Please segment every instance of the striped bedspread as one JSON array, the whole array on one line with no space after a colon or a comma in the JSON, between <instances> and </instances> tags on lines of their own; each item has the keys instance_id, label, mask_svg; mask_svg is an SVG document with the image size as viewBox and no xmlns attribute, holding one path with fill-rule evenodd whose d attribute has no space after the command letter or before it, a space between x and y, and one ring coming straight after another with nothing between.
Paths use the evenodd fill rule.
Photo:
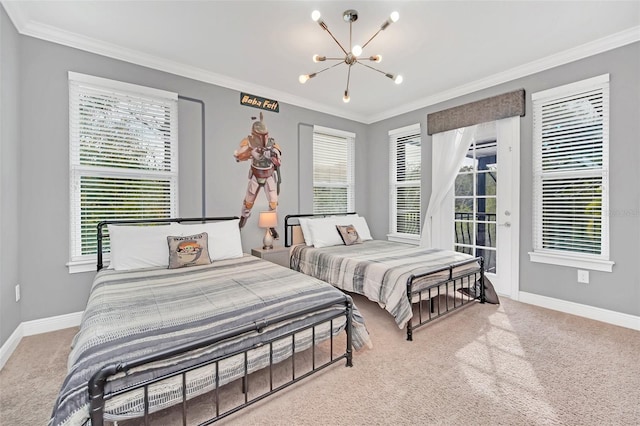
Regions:
<instances>
[{"instance_id":1,"label":"striped bedspread","mask_svg":"<svg viewBox=\"0 0 640 426\"><path fill-rule=\"evenodd\" d=\"M427 249L405 244L379 240L371 240L350 246L342 245L320 248L308 247L304 245L297 245L292 248L291 259L291 268L327 282L341 289L363 295L375 302L393 315L398 326L402 329L412 316L412 310L407 295L407 281L412 274L416 275L430 272L457 262L472 259L470 255L448 250ZM448 272L439 272L414 281L413 289L417 290L439 282L448 276ZM474 261L453 270L457 276L480 267Z\"/></svg>"},{"instance_id":2,"label":"striped bedspread","mask_svg":"<svg viewBox=\"0 0 640 426\"><path fill-rule=\"evenodd\" d=\"M84 423L89 417L87 381L103 365L127 361L285 314L299 311L326 302L336 301L334 307L266 327L261 333L255 331L173 359L143 366L123 374L107 384L107 389L116 389L211 359L243 349L290 331L298 325L311 323L331 316L344 306L345 297L340 291L321 281L246 254L243 258L217 261L210 265L171 270L162 268L120 272L102 270L96 276L78 334L74 338L68 364L69 371L56 401L49 425L75 425ZM117 396L107 402L105 419L116 420L140 416L144 410L142 390ZM150 413L175 404L182 394L182 381L179 375L175 380L164 381L149 388ZM187 373L187 396L191 398L215 388L215 372L214 364ZM223 385L244 375L244 356L236 355L219 362L219 384ZM353 325L353 345L357 349L370 344L363 319L354 306ZM265 345L249 354L249 373L269 364L269 345ZM344 329L346 321L343 316L333 321L333 331L329 323L315 328L315 343ZM274 364L291 356L291 337L286 342L278 341L273 345ZM305 350L313 343L310 330L295 334L295 351Z\"/></svg>"}]
</instances>

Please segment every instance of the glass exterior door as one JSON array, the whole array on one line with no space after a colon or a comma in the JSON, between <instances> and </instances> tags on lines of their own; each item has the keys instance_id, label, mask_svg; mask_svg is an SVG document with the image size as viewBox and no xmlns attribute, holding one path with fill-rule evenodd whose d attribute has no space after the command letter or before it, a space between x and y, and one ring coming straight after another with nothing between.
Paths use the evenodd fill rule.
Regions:
<instances>
[{"instance_id":1,"label":"glass exterior door","mask_svg":"<svg viewBox=\"0 0 640 426\"><path fill-rule=\"evenodd\" d=\"M461 252L484 258L486 272L495 274L497 270L497 181L498 177L497 156L497 144L496 139L482 142L474 142L471 146L455 180L455 228L455 250Z\"/></svg>"}]
</instances>

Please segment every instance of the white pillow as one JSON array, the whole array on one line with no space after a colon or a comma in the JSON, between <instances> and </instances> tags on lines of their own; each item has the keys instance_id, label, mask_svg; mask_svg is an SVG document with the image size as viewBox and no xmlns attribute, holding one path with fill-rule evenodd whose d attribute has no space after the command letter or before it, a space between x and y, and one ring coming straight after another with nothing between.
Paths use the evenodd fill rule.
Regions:
<instances>
[{"instance_id":1,"label":"white pillow","mask_svg":"<svg viewBox=\"0 0 640 426\"><path fill-rule=\"evenodd\" d=\"M114 269L118 271L154 267L168 267L169 261L169 254L167 236L176 235L178 231L175 223L160 225L149 226L113 225L107 225L110 239L110 262L109 269Z\"/></svg>"},{"instance_id":2,"label":"white pillow","mask_svg":"<svg viewBox=\"0 0 640 426\"><path fill-rule=\"evenodd\" d=\"M342 225L340 226L350 225L356 217L351 215L349 216L336 216L313 220L309 222L310 229L313 236L313 243L314 247L319 248L337 245L345 245L335 225ZM359 234L359 230L356 226L356 229Z\"/></svg>"},{"instance_id":3,"label":"white pillow","mask_svg":"<svg viewBox=\"0 0 640 426\"><path fill-rule=\"evenodd\" d=\"M309 225L309 221L313 220L309 218L298 218L298 219L300 226L305 242L306 246L312 246L313 244L313 238Z\"/></svg>"},{"instance_id":4,"label":"white pillow","mask_svg":"<svg viewBox=\"0 0 640 426\"><path fill-rule=\"evenodd\" d=\"M355 227L358 234L360 238L364 241L373 239L371 235L370 230L367 223L365 218L357 215L347 217L351 219L351 224Z\"/></svg>"},{"instance_id":5,"label":"white pillow","mask_svg":"<svg viewBox=\"0 0 640 426\"><path fill-rule=\"evenodd\" d=\"M212 261L243 257L243 251L239 226L239 219L216 222L201 223L178 224L180 231L180 236L185 236L198 234L204 232L208 232L208 244L209 256Z\"/></svg>"}]
</instances>

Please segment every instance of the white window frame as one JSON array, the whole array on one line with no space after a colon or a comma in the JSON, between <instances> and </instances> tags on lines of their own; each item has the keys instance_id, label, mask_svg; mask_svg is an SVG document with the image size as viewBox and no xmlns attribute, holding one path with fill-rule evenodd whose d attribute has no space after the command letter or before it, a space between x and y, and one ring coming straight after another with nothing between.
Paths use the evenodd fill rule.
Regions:
<instances>
[{"instance_id":1,"label":"white window frame","mask_svg":"<svg viewBox=\"0 0 640 426\"><path fill-rule=\"evenodd\" d=\"M421 212L421 195L420 200L418 234L402 233L397 231L397 219L396 221L398 207L397 202L397 189L401 187L417 187L420 194L421 190L421 179L400 182L396 181L397 175L398 154L397 149L398 140L404 138L417 136L420 140L420 149L421 147L421 128L419 123L411 125L389 131L389 228L388 240L392 241L408 243L417 245L420 244L420 235L422 227Z\"/></svg>"},{"instance_id":2,"label":"white window frame","mask_svg":"<svg viewBox=\"0 0 640 426\"><path fill-rule=\"evenodd\" d=\"M169 182L170 202L169 200L170 217L178 217L178 95L171 92L97 77L69 71L69 136L70 216L70 232L69 261L66 265L71 273L95 271L97 254L82 254L82 248L80 180L82 177L105 178L161 179ZM103 92L124 101L131 101L132 105L141 100L165 105L170 116L169 123L170 163L168 171L139 170L122 167L111 167L81 164L79 153L79 148L81 143L79 125L80 98L81 94ZM110 256L106 252L104 260L108 262Z\"/></svg>"},{"instance_id":3,"label":"white window frame","mask_svg":"<svg viewBox=\"0 0 640 426\"><path fill-rule=\"evenodd\" d=\"M316 181L315 175L313 178L313 188L319 187L332 188L347 188L347 204L345 207L345 212L353 212L355 208L355 142L356 134L351 132L314 125L313 132L314 151L318 136L326 135L330 137L339 139L346 144L347 157L346 161L347 165L347 172L346 181L341 183ZM315 195L313 202L314 208L314 213L323 213L315 210ZM313 163L313 167L316 168L316 159L314 155Z\"/></svg>"},{"instance_id":4,"label":"white window frame","mask_svg":"<svg viewBox=\"0 0 640 426\"><path fill-rule=\"evenodd\" d=\"M605 74L596 77L532 94L533 108L533 170L534 174L533 225L533 251L529 253L531 262L535 262L601 271L611 272L614 264L609 257L609 186L608 182L609 154L609 74ZM600 90L602 97L602 167L585 170L578 168L568 168L557 171L543 171L542 164L542 134L543 118L541 114L543 105L561 102L565 99L571 100L581 94ZM601 217L600 254L588 254L575 251L551 249L543 247L542 197L543 179L548 178L561 178L569 181L573 176L577 179L585 177L596 177L602 179L601 203Z\"/></svg>"}]
</instances>

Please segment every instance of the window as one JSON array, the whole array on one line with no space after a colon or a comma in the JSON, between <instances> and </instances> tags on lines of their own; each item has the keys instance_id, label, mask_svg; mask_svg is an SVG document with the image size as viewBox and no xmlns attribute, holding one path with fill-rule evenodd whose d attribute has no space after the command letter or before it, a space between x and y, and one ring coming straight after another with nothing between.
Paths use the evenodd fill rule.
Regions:
<instances>
[{"instance_id":1,"label":"window","mask_svg":"<svg viewBox=\"0 0 640 426\"><path fill-rule=\"evenodd\" d=\"M70 72L69 78L70 127L70 272L93 270L97 250L96 237L96 225L100 220L117 219L167 218L177 216L177 185L178 181L177 152L177 95L158 90Z\"/></svg>"},{"instance_id":2,"label":"window","mask_svg":"<svg viewBox=\"0 0 640 426\"><path fill-rule=\"evenodd\" d=\"M313 212L317 214L326 214L352 212L355 208L354 193L354 156L355 134L314 125L313 140Z\"/></svg>"},{"instance_id":3,"label":"window","mask_svg":"<svg viewBox=\"0 0 640 426\"><path fill-rule=\"evenodd\" d=\"M399 241L408 240L415 243L419 242L421 226L421 144L420 125L416 124L395 130L389 131L390 149L389 161L390 169L389 177L390 181L390 222L389 226L390 232L389 239Z\"/></svg>"},{"instance_id":4,"label":"window","mask_svg":"<svg viewBox=\"0 0 640 426\"><path fill-rule=\"evenodd\" d=\"M613 263L609 261L608 195L609 105L609 74L533 94L534 194L534 252L530 254L531 260L541 262L606 271L611 271Z\"/></svg>"}]
</instances>

